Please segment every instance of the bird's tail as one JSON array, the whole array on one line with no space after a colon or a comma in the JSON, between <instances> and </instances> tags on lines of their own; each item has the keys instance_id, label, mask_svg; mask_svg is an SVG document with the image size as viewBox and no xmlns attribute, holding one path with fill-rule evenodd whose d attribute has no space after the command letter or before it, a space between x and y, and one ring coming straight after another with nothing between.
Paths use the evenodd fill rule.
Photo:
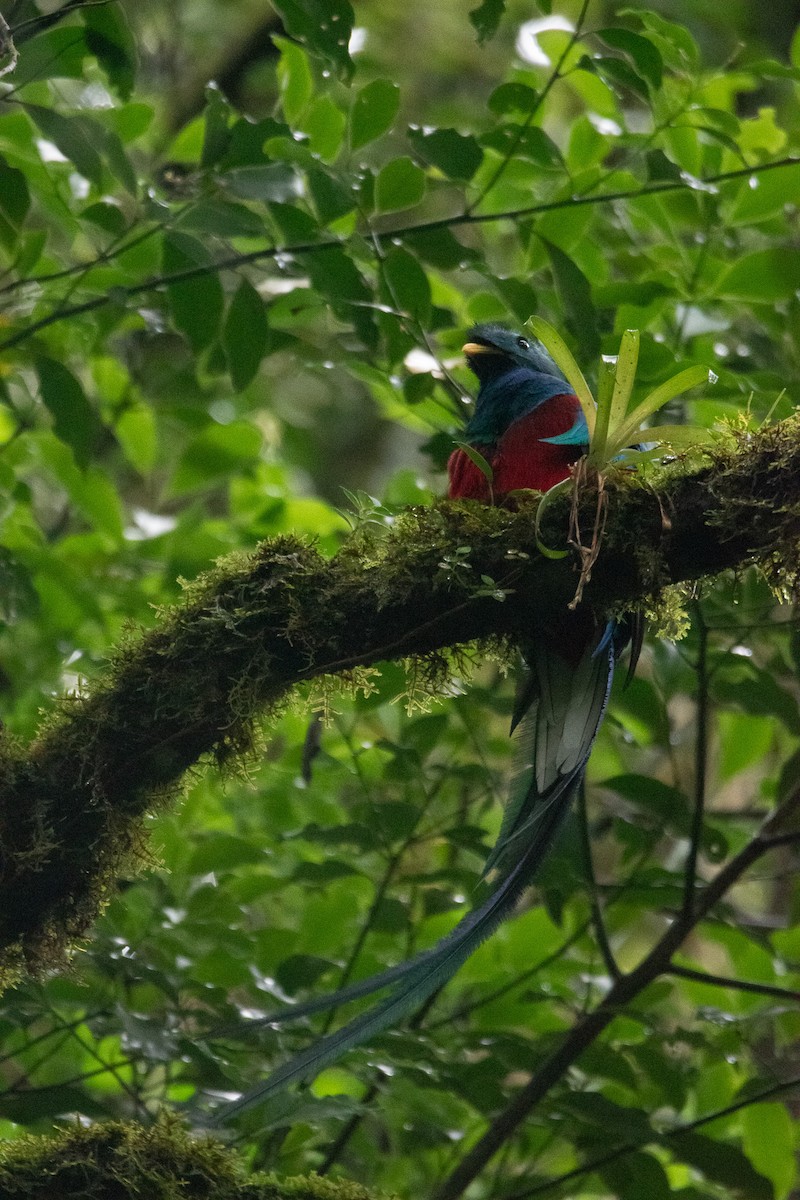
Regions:
<instances>
[{"instance_id":1,"label":"bird's tail","mask_svg":"<svg viewBox=\"0 0 800 1200\"><path fill-rule=\"evenodd\" d=\"M389 1028L424 1002L447 981L511 912L523 891L531 883L569 809L570 800L582 776L608 698L615 661L615 638L611 635L598 647L588 649L574 667L549 646L526 649L530 677L519 701L526 711L515 714L515 723L520 725L520 762L498 840L485 869L494 876L492 893L435 946L409 961L373 977L266 1019L263 1024L273 1024L323 1011L394 985L393 990L385 999L332 1034L319 1039L239 1099L225 1105L217 1120L236 1116L283 1090L287 1085L312 1077L351 1049Z\"/></svg>"}]
</instances>

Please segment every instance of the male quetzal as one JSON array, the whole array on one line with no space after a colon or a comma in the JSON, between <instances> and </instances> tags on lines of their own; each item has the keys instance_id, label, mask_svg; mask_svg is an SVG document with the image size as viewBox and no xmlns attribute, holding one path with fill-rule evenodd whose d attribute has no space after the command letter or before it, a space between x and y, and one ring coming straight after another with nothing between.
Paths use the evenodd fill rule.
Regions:
<instances>
[{"instance_id":1,"label":"male quetzal","mask_svg":"<svg viewBox=\"0 0 800 1200\"><path fill-rule=\"evenodd\" d=\"M434 947L403 964L327 996L266 1019L265 1023L275 1023L318 1012L392 985L387 998L334 1033L321 1038L220 1114L222 1118L248 1108L293 1082L312 1076L350 1049L398 1022L440 988L507 916L533 878L565 816L582 777L608 698L616 657L629 634L613 623L597 629L590 613L555 613L551 624L537 622L536 631L521 647L526 666L511 727L520 725L521 767L514 779L499 837L484 869L492 878L490 895ZM553 360L538 342L495 325L475 326L463 351L480 384L474 412L463 437L492 466L492 482L461 447L449 459L450 497L491 503L518 489L546 490L565 479L589 442L581 405Z\"/></svg>"}]
</instances>

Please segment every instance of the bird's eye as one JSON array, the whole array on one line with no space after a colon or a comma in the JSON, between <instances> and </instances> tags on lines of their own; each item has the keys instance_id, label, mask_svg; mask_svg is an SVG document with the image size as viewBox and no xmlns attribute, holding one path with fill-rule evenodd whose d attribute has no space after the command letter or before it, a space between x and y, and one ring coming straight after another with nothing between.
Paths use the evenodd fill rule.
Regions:
<instances>
[{"instance_id":1,"label":"bird's eye","mask_svg":"<svg viewBox=\"0 0 800 1200\"><path fill-rule=\"evenodd\" d=\"M530 344L525 338L521 336L517 338L517 345L520 349L527 350L530 348Z\"/></svg>"}]
</instances>

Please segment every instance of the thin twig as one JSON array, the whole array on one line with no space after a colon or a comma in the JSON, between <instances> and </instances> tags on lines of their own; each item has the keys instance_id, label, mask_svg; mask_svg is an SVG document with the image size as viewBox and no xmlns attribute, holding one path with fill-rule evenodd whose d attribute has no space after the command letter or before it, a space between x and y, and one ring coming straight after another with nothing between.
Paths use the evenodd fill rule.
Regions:
<instances>
[{"instance_id":1,"label":"thin twig","mask_svg":"<svg viewBox=\"0 0 800 1200\"><path fill-rule=\"evenodd\" d=\"M666 973L713 986L732 989L775 998L800 1002L800 992L775 985L765 984L712 974L675 964L671 964Z\"/></svg>"}]
</instances>

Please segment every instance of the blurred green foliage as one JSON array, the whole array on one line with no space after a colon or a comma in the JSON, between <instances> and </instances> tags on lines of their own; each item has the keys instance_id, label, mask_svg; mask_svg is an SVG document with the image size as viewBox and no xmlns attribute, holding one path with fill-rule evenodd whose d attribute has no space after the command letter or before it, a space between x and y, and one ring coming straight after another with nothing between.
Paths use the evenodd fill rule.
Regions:
<instances>
[{"instance_id":1,"label":"blurred green foliage","mask_svg":"<svg viewBox=\"0 0 800 1200\"><path fill-rule=\"evenodd\" d=\"M589 378L629 326L640 330L639 398L678 371L702 363L719 379L700 399L673 401L663 420L708 426L786 416L800 398L800 255L797 224L800 45L790 6L679 0L637 10L613 3L382 4L351 9L346 0L280 0L273 11L245 1L68 6L53 20L32 0L5 6L20 60L0 84L0 709L9 729L28 738L54 693L89 682L130 621L145 623L216 556L291 529L335 552L351 523L391 521L397 507L437 495L472 384L458 352L471 322L544 316L563 330ZM270 1032L251 1020L290 1000L382 969L441 937L467 907L498 822L510 761L510 687L490 662L425 713L404 707L409 684L398 665L386 665L369 695L333 698L310 690L264 738L262 758L238 781L197 773L180 810L152 825L153 870L123 882L69 973L23 984L2 999L0 1133L8 1138L82 1117L147 1119L163 1103L201 1119L210 1097L237 1093L321 1029L320 1019ZM637 679L616 697L589 768L588 817L597 882L588 884L578 816L565 832L528 907L477 953L426 1012L243 1124L250 1158L286 1173L336 1170L401 1194L427 1194L608 985L595 909L620 968L633 968L680 907L692 812L699 794L698 711L707 737L701 878L745 845L770 807L797 787L799 641L794 617L753 573L702 587L687 639L648 647ZM786 1197L795 1183L794 1101L754 1099L799 1076L800 906L790 845L764 859L683 947L683 966L712 978L663 975L588 1048L475 1185L474 1197L553 1195L566 1173L571 1196Z\"/></svg>"}]
</instances>

